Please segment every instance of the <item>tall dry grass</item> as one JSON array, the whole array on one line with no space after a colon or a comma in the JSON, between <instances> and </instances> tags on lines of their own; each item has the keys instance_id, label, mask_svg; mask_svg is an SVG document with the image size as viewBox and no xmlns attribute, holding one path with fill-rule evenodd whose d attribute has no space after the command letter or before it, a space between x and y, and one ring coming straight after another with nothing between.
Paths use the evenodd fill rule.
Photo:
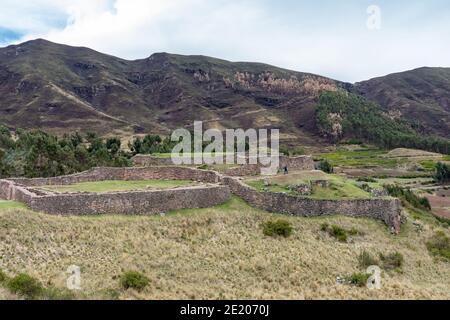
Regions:
<instances>
[{"instance_id":1,"label":"tall dry grass","mask_svg":"<svg viewBox=\"0 0 450 320\"><path fill-rule=\"evenodd\" d=\"M450 299L450 265L430 256L425 245L428 238L441 226L423 220L424 230L420 233L409 221L400 236L392 236L383 223L369 219L356 219L340 216L317 218L284 217L294 225L294 233L289 239L264 237L260 223L275 217L270 214L254 209L236 198L225 205L209 209L180 211L164 217L136 217L114 216L88 217L56 217L20 209L0 209L0 268L11 275L26 271L46 284L64 288L66 276L65 271L72 264L82 268L82 291L77 295L81 298L105 299L109 298L134 299L433 299L437 298ZM377 254L399 251L405 258L403 272L383 273L383 290L375 291L338 284L335 278L361 271L358 266L358 256L364 250ZM118 276L128 270L140 271L151 279L151 285L141 293L120 290ZM348 229L356 228L365 235L351 237L350 243L340 243L319 229L324 222L331 225L335 224ZM1 288L0 298L8 298L8 293Z\"/></svg>"}]
</instances>

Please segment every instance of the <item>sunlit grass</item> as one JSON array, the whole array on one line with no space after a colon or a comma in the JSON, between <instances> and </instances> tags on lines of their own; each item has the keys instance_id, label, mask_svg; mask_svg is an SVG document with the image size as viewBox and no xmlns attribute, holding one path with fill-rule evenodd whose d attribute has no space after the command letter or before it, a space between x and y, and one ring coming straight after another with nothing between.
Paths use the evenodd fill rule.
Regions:
<instances>
[{"instance_id":1,"label":"sunlit grass","mask_svg":"<svg viewBox=\"0 0 450 320\"><path fill-rule=\"evenodd\" d=\"M25 208L27 207L23 204L19 202L12 201L0 200L0 210L9 209L16 209L21 208Z\"/></svg>"},{"instance_id":2,"label":"sunlit grass","mask_svg":"<svg viewBox=\"0 0 450 320\"><path fill-rule=\"evenodd\" d=\"M307 218L270 214L251 207L241 200L234 198L225 204L213 208L175 211L164 217L121 216L71 217L50 216L21 209L0 210L0 269L10 275L25 272L45 283L49 283L58 288L65 288L67 278L66 269L74 264L81 268L82 290L76 293L79 298L108 299L115 297L122 299L418 299L450 299L450 269L447 262L436 261L424 245L440 227L425 221L423 231L419 233L409 221L399 236L393 236L381 221L363 218L358 219L342 216L330 216ZM383 272L382 289L373 291L367 289L338 284L335 279L364 271L359 268L358 257L363 250L375 255L399 252L404 256L405 262L402 274ZM119 279L124 270L136 270L150 279L150 286L141 292L121 290ZM262 224L280 218L292 223L293 233L289 239L264 236ZM354 237L348 243L341 243L320 229L324 222L348 230L356 229L362 234ZM4 288L0 288L0 298L9 298Z\"/></svg>"},{"instance_id":3,"label":"sunlit grass","mask_svg":"<svg viewBox=\"0 0 450 320\"><path fill-rule=\"evenodd\" d=\"M343 149L340 149L335 152L323 154L319 154L318 158L327 159L333 166L366 167L375 166L379 166L387 168L395 168L406 161L402 159L393 159L385 157L388 153L388 151L376 149L364 149L351 151Z\"/></svg>"},{"instance_id":4,"label":"sunlit grass","mask_svg":"<svg viewBox=\"0 0 450 320\"><path fill-rule=\"evenodd\" d=\"M329 181L329 187L325 188L325 187L314 186L312 194L306 197L317 199L328 199L332 200L341 199L364 199L371 198L371 194L358 187L357 182L351 179L347 179L338 175L330 175L317 171L310 172L304 172L264 179L259 179L251 178L245 181L247 184L259 191L278 192L294 195L297 194L291 190L290 186L294 186L299 184L308 183L319 180L325 180Z\"/></svg>"}]
</instances>

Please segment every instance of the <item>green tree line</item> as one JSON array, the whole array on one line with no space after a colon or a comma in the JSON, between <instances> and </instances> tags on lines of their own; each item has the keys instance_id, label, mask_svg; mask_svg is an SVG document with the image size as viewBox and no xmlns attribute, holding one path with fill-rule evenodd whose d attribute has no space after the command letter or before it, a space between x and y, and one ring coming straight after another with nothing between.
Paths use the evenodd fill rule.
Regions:
<instances>
[{"instance_id":1,"label":"green tree line","mask_svg":"<svg viewBox=\"0 0 450 320\"><path fill-rule=\"evenodd\" d=\"M0 177L49 177L70 174L86 170L93 167L104 166L122 167L131 165L130 154L121 150L121 142L119 138L102 139L93 133L89 133L83 136L77 132L65 135L61 138L39 130L29 131L18 129L13 136L12 132L4 126L0 126Z\"/></svg>"},{"instance_id":2,"label":"green tree line","mask_svg":"<svg viewBox=\"0 0 450 320\"><path fill-rule=\"evenodd\" d=\"M384 114L377 105L360 96L352 94L340 92L325 92L321 94L317 108L316 115L318 124L323 133L337 142L343 141L345 139L360 139L383 148L389 149L402 147L407 148L413 148L446 154L450 154L450 141L446 139L433 136L429 136L421 134L414 129L411 124L401 120L391 118Z\"/></svg>"}]
</instances>

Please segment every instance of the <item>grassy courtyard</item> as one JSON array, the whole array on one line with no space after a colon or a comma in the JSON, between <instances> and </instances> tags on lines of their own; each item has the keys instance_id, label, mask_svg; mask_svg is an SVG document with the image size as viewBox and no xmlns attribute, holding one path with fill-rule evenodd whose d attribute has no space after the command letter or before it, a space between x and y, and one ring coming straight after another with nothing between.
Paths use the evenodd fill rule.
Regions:
<instances>
[{"instance_id":1,"label":"grassy courtyard","mask_svg":"<svg viewBox=\"0 0 450 320\"><path fill-rule=\"evenodd\" d=\"M181 180L143 180L131 181L114 180L110 181L87 182L69 185L60 185L44 186L39 189L53 192L66 193L88 192L93 193L102 193L113 192L130 191L154 189L167 189L194 185L195 183L191 181Z\"/></svg>"},{"instance_id":2,"label":"grassy courtyard","mask_svg":"<svg viewBox=\"0 0 450 320\"><path fill-rule=\"evenodd\" d=\"M329 183L329 187L314 186L312 194L308 197L315 199L363 199L372 198L371 194L358 187L357 182L351 179L347 179L338 175L329 175L319 171L312 171L310 172L300 172L287 175L281 175L274 177L263 179L249 178L245 182L249 185L262 192L266 191L286 193L292 195L296 195L295 191L291 190L290 186L294 186L300 184L320 180L327 180Z\"/></svg>"}]
</instances>

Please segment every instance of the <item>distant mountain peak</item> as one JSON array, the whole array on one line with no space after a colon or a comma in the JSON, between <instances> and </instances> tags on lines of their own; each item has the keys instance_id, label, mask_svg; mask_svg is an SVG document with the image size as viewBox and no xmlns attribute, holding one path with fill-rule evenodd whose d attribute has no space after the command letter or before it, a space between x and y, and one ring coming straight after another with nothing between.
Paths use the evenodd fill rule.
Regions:
<instances>
[{"instance_id":1,"label":"distant mountain peak","mask_svg":"<svg viewBox=\"0 0 450 320\"><path fill-rule=\"evenodd\" d=\"M387 111L394 110L406 119L418 121L427 131L449 136L449 105L448 68L421 68L406 74L392 75L353 85L317 75L288 70L265 64L248 62L233 62L200 55L180 55L163 52L155 53L147 58L131 61L100 53L89 48L68 46L41 39L37 39L0 49L0 120L9 126L28 128L40 128L60 133L70 130L95 131L105 134L113 132L129 135L139 132L152 132L164 134L181 127L190 127L195 120L203 120L206 126L218 128L280 128L287 140L315 144L320 137L316 122L316 104L321 91L352 91L375 101Z\"/></svg>"}]
</instances>

